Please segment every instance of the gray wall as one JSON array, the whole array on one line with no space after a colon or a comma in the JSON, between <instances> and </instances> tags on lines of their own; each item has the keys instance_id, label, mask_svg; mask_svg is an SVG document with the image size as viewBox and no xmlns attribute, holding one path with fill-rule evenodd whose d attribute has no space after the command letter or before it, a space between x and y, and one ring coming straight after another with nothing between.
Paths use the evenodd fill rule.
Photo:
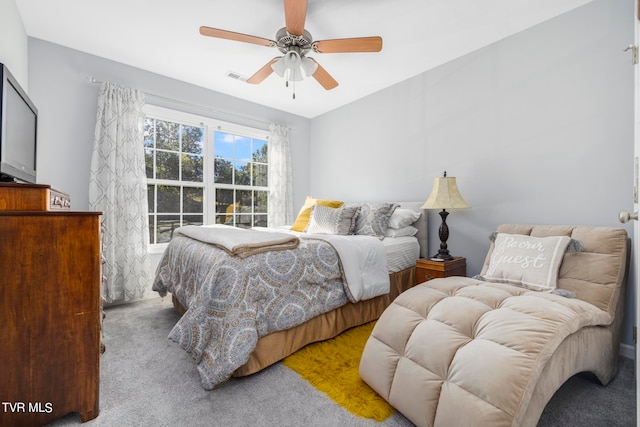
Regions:
<instances>
[{"instance_id":1,"label":"gray wall","mask_svg":"<svg viewBox=\"0 0 640 427\"><path fill-rule=\"evenodd\" d=\"M498 224L505 222L621 226L616 217L619 209L632 209L633 161L633 71L629 55L621 50L633 41L633 0L597 0L592 3L406 81L316 118L312 121L310 154L311 194L317 197L351 200L427 200L434 179L446 170L449 176L456 176L460 192L473 209L451 211L447 221L450 229L449 248L453 254L467 257L468 275L479 274L489 243L488 237ZM630 282L623 342L631 344L635 293ZM440 218L436 212L429 212L431 253L437 252ZM631 235L633 226L624 226Z\"/></svg>"},{"instance_id":2,"label":"gray wall","mask_svg":"<svg viewBox=\"0 0 640 427\"><path fill-rule=\"evenodd\" d=\"M292 165L295 183L294 202L301 205L309 187L309 175L307 170L310 123L309 119L272 109L92 55L34 38L29 38L29 62L30 94L39 111L38 181L58 188L71 196L73 210L88 210L89 171L95 126L98 84L90 83L89 77L102 81L109 81L142 90L152 95L147 99L150 103L232 122L266 129L271 122L283 124L295 129L291 134ZM215 113L211 110L223 111L230 114ZM162 98L167 98L176 102L167 101ZM237 116L252 118L247 120Z\"/></svg>"},{"instance_id":3,"label":"gray wall","mask_svg":"<svg viewBox=\"0 0 640 427\"><path fill-rule=\"evenodd\" d=\"M28 92L28 38L20 15L16 4L14 0L0 0L0 62L6 65L24 89Z\"/></svg>"}]
</instances>

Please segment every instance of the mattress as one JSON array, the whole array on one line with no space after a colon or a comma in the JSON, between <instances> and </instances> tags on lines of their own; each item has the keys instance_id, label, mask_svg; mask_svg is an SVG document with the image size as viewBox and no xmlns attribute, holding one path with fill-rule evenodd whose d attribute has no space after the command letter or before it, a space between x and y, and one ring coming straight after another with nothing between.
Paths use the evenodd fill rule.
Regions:
<instances>
[{"instance_id":1,"label":"mattress","mask_svg":"<svg viewBox=\"0 0 640 427\"><path fill-rule=\"evenodd\" d=\"M401 237L385 238L382 241L385 248L389 273L394 273L415 266L416 259L420 258L420 248L417 238L410 236L405 236Z\"/></svg>"}]
</instances>

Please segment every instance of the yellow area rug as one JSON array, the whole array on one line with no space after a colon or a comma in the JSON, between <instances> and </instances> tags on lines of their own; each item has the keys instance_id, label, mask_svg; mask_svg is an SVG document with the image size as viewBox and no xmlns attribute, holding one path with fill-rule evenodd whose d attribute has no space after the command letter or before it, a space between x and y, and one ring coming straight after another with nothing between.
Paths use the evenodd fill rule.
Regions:
<instances>
[{"instance_id":1,"label":"yellow area rug","mask_svg":"<svg viewBox=\"0 0 640 427\"><path fill-rule=\"evenodd\" d=\"M355 415L380 421L384 420L394 413L395 409L370 388L359 376L359 363L366 342L376 322L371 322L364 325L353 328L332 339L308 345L290 356L284 359L283 364L296 372L316 388L326 394L337 403Z\"/></svg>"}]
</instances>

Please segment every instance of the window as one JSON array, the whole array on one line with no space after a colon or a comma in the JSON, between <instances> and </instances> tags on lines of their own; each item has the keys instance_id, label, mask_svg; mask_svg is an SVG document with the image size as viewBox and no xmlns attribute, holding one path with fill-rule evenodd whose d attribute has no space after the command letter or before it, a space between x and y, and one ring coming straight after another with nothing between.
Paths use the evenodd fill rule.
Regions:
<instances>
[{"instance_id":1,"label":"window","mask_svg":"<svg viewBox=\"0 0 640 427\"><path fill-rule=\"evenodd\" d=\"M267 225L268 173L268 143L266 131L233 125L207 118L187 114L147 105L144 144L148 189L150 244L162 244L170 242L174 230L182 225L226 224L244 228Z\"/></svg>"},{"instance_id":2,"label":"window","mask_svg":"<svg viewBox=\"0 0 640 427\"><path fill-rule=\"evenodd\" d=\"M233 225L241 227L267 226L268 169L267 154L268 145L266 139L253 138L215 130L214 135L214 175L213 180L215 189L216 211L215 222Z\"/></svg>"}]
</instances>

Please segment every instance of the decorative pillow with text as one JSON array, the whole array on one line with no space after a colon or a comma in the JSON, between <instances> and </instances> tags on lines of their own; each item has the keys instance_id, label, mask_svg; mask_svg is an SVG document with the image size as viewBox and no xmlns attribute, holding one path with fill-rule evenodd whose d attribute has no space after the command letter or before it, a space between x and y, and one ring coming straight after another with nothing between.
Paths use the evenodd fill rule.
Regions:
<instances>
[{"instance_id":1,"label":"decorative pillow with text","mask_svg":"<svg viewBox=\"0 0 640 427\"><path fill-rule=\"evenodd\" d=\"M513 234L497 233L494 243L494 247L487 270L483 277L487 281L513 284L537 291L553 291L557 286L558 273L565 253L571 241L571 237L563 236L556 236L539 238L530 236Z\"/></svg>"}]
</instances>

